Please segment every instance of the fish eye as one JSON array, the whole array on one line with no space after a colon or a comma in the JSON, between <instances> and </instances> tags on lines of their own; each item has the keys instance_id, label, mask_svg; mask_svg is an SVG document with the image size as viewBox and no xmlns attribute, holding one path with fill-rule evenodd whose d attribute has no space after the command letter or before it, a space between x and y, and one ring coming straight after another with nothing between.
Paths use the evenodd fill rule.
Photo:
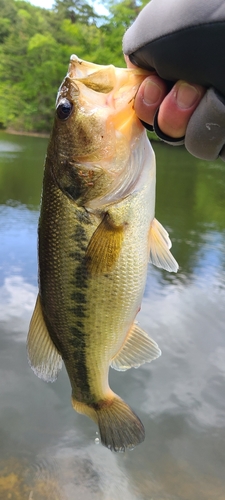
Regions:
<instances>
[{"instance_id":1,"label":"fish eye","mask_svg":"<svg viewBox=\"0 0 225 500\"><path fill-rule=\"evenodd\" d=\"M65 98L66 99L62 99L59 104L56 111L57 112L57 116L62 120L64 120L68 119L71 114L73 109L73 105L70 101Z\"/></svg>"}]
</instances>

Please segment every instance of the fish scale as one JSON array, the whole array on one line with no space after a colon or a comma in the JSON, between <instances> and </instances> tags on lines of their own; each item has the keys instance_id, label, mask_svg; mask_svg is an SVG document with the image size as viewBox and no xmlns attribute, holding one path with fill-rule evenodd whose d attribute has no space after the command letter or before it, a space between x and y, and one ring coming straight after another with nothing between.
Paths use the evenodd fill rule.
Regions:
<instances>
[{"instance_id":1,"label":"fish scale","mask_svg":"<svg viewBox=\"0 0 225 500\"><path fill-rule=\"evenodd\" d=\"M72 55L67 75L60 88L57 98L55 120L46 158L39 229L39 293L29 329L27 346L29 362L36 375L47 381L54 381L64 361L72 389L72 405L75 410L90 417L98 424L102 443L111 450L120 451L132 448L143 441L145 433L143 425L131 408L110 389L108 379L109 366L122 371L151 361L162 354L156 343L134 322L140 307L145 285L149 258L153 263L170 271L176 271L178 266L169 249L171 244L168 234L154 216L155 208L155 157L143 127L134 112L133 101L139 85L147 75L147 71L119 69L112 66L100 66L80 60Z\"/></svg>"}]
</instances>

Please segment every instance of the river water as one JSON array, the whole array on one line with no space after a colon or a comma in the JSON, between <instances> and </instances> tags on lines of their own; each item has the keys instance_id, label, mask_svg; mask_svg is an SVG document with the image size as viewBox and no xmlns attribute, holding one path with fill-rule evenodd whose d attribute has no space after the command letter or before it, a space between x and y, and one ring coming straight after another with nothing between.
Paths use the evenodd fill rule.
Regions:
<instances>
[{"instance_id":1,"label":"river water","mask_svg":"<svg viewBox=\"0 0 225 500\"><path fill-rule=\"evenodd\" d=\"M25 347L27 331L37 292L37 230L44 158L47 145L47 139L11 135L1 132L0 139L0 500L163 500L225 500L225 238L225 165L222 161L206 162L193 158L182 148L174 148L161 144L154 144L157 160L157 197L156 216L169 231L173 244L173 253L180 266L178 274L169 274L150 265L143 303L138 319L141 325L158 343L163 355L153 363L121 373L110 370L110 385L138 414L145 425L146 441L133 451L115 455L96 442L97 428L91 420L75 413L70 404L70 384L64 368L55 384L47 384L37 378L28 366Z\"/></svg>"}]
</instances>

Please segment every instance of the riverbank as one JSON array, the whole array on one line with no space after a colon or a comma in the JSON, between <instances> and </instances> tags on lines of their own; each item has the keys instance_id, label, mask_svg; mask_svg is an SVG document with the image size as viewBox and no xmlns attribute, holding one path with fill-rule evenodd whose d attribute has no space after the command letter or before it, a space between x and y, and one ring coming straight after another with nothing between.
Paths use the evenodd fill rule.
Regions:
<instances>
[{"instance_id":1,"label":"riverbank","mask_svg":"<svg viewBox=\"0 0 225 500\"><path fill-rule=\"evenodd\" d=\"M26 131L20 131L9 128L2 131L12 135L16 135L31 136L43 138L49 138L51 134L47 133L30 132Z\"/></svg>"},{"instance_id":2,"label":"riverbank","mask_svg":"<svg viewBox=\"0 0 225 500\"><path fill-rule=\"evenodd\" d=\"M45 138L49 139L50 135L50 133L42 133L34 132L20 131L9 128L8 129L4 129L3 131L9 134L16 135L31 136L36 137ZM159 139L154 132L148 132L148 136L151 142L159 142Z\"/></svg>"}]
</instances>

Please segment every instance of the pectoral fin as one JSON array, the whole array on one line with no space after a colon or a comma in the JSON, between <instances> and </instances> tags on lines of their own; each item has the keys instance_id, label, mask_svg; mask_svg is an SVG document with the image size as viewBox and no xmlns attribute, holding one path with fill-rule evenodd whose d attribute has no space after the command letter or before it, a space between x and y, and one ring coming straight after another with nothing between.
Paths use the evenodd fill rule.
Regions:
<instances>
[{"instance_id":1,"label":"pectoral fin","mask_svg":"<svg viewBox=\"0 0 225 500\"><path fill-rule=\"evenodd\" d=\"M111 367L119 371L124 371L132 367L137 368L146 362L150 362L155 359L161 355L161 351L158 346L156 342L149 337L138 325L134 323L131 330L128 335L127 339L119 352L113 359L111 363Z\"/></svg>"},{"instance_id":2,"label":"pectoral fin","mask_svg":"<svg viewBox=\"0 0 225 500\"><path fill-rule=\"evenodd\" d=\"M36 375L40 378L48 382L52 382L56 380L58 372L62 367L62 358L52 341L46 326L42 311L39 294L38 295L34 311L31 319L27 342L27 348L29 364Z\"/></svg>"},{"instance_id":3,"label":"pectoral fin","mask_svg":"<svg viewBox=\"0 0 225 500\"><path fill-rule=\"evenodd\" d=\"M151 224L149 235L150 260L151 263L160 268L162 268L170 272L177 272L178 268L178 264L169 250L172 245L168 233L160 223L154 218Z\"/></svg>"},{"instance_id":4,"label":"pectoral fin","mask_svg":"<svg viewBox=\"0 0 225 500\"><path fill-rule=\"evenodd\" d=\"M114 266L118 259L121 249L123 241L124 233L124 229L123 225L115 225L110 217L108 213L106 213L102 221L98 227L93 234L88 246L86 253L86 264L88 271L94 274L99 274L108 272L112 270Z\"/></svg>"}]
</instances>

